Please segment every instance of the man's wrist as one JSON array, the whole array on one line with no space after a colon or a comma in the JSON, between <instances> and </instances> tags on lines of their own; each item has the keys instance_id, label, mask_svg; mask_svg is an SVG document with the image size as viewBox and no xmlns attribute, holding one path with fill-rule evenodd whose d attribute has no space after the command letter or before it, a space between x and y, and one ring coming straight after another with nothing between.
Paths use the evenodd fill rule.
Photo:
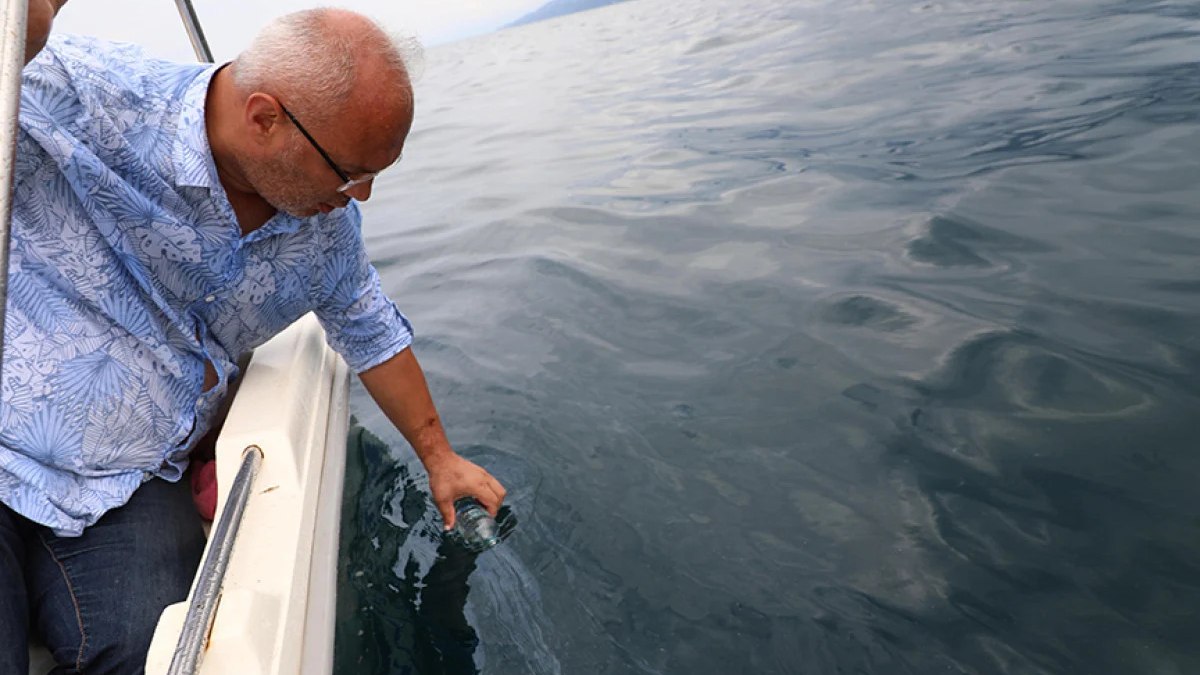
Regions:
<instances>
[{"instance_id":1,"label":"man's wrist","mask_svg":"<svg viewBox=\"0 0 1200 675\"><path fill-rule=\"evenodd\" d=\"M455 452L447 442L443 442L422 447L414 446L414 450L424 466L428 470L433 466L456 456Z\"/></svg>"}]
</instances>

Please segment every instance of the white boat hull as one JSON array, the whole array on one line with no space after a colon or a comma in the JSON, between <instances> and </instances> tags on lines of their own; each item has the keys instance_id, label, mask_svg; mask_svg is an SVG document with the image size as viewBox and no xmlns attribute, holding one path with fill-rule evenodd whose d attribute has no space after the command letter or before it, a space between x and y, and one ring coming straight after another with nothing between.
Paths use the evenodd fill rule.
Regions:
<instances>
[{"instance_id":1,"label":"white boat hull","mask_svg":"<svg viewBox=\"0 0 1200 675\"><path fill-rule=\"evenodd\" d=\"M254 352L216 446L219 493L216 518L220 518L245 448L255 445L263 451L263 460L249 499L221 590L216 616L197 673L204 675L326 675L332 671L339 532L348 422L348 370L344 361L327 346L323 330L310 314ZM147 675L167 674L189 605L185 602L168 607L161 616L148 657ZM43 675L55 665L45 649L32 647L30 675Z\"/></svg>"}]
</instances>

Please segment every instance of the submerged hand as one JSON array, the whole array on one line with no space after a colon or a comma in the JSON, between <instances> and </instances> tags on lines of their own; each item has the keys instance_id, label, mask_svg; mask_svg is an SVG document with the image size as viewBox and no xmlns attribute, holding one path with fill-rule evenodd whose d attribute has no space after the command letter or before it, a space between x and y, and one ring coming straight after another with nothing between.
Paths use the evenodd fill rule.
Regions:
<instances>
[{"instance_id":1,"label":"submerged hand","mask_svg":"<svg viewBox=\"0 0 1200 675\"><path fill-rule=\"evenodd\" d=\"M506 495L506 489L484 469L452 452L448 452L429 461L426 465L434 502L442 516L445 528L450 529L454 526L456 517L454 505L456 500L469 496L474 497L495 518Z\"/></svg>"}]
</instances>

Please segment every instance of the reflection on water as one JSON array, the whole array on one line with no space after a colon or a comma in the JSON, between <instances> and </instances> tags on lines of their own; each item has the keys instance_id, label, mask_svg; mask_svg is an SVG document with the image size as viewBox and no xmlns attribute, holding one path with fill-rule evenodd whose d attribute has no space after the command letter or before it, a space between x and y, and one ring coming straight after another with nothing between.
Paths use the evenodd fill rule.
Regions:
<instances>
[{"instance_id":1,"label":"reflection on water","mask_svg":"<svg viewBox=\"0 0 1200 675\"><path fill-rule=\"evenodd\" d=\"M357 386L352 405L365 428L347 485L337 671L349 673L1172 673L1200 672L1200 495L1195 490L1200 432L1200 231L1200 8L1183 0L836 2L639 0L430 50L404 166L382 177L366 210L368 244L387 288L417 325L417 347L456 448L504 481L522 525L501 547L469 561L444 550L419 463Z\"/></svg>"},{"instance_id":2,"label":"reflection on water","mask_svg":"<svg viewBox=\"0 0 1200 675\"><path fill-rule=\"evenodd\" d=\"M512 653L500 662L514 666L527 656L537 659L537 672L558 672L556 660L536 633L536 620L519 621L537 606L537 584L503 544L479 554L445 539L434 522L433 508L424 478L411 475L408 467L389 459L387 445L353 421L349 443L348 483L362 492L347 492L344 499L341 549L337 664L339 671L393 673L477 673L487 661L468 613L468 596L475 605L469 615L518 621L508 633ZM496 518L502 540L515 530L518 521L510 506L504 506ZM497 639L490 645L493 650L504 647ZM347 643L360 647L351 652L346 651ZM380 562L391 563L387 570L376 566ZM472 581L472 572L482 570Z\"/></svg>"}]
</instances>

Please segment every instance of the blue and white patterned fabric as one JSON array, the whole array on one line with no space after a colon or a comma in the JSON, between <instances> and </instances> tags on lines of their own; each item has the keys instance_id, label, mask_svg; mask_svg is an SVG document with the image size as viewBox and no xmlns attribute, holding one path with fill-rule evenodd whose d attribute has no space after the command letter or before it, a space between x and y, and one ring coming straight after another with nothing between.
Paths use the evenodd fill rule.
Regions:
<instances>
[{"instance_id":1,"label":"blue and white patterned fabric","mask_svg":"<svg viewBox=\"0 0 1200 675\"><path fill-rule=\"evenodd\" d=\"M63 535L77 535L107 511L124 503L147 476L179 480L192 445L206 432L236 367L237 355L266 341L308 311L316 311L331 344L358 373L391 358L411 343L411 325L384 294L362 244L360 212L355 206L301 220L281 213L245 237L219 181L207 139L204 110L207 87L216 67L151 60L137 47L77 37L54 36L45 50L24 69L14 192L7 320L0 391L0 502ZM203 393L204 361L211 359L220 382Z\"/></svg>"}]
</instances>

